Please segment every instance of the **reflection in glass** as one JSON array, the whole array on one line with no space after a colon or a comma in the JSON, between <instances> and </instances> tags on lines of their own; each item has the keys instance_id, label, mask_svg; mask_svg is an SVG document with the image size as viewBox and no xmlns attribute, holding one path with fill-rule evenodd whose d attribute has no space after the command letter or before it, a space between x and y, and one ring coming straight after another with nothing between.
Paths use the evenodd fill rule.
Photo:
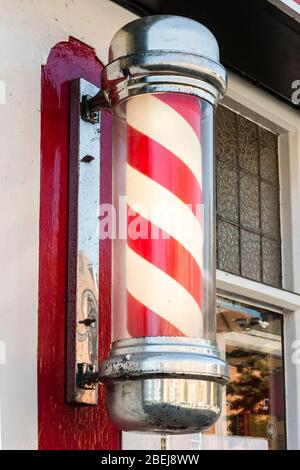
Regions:
<instances>
[{"instance_id":1,"label":"reflection in glass","mask_svg":"<svg viewBox=\"0 0 300 470\"><path fill-rule=\"evenodd\" d=\"M266 448L273 450L285 448L285 419L283 362L282 353L282 315L264 309L246 306L242 304L219 299L217 311L217 325L219 349L223 352L229 365L231 381L226 388L224 395L225 406L223 414L216 426L205 433L219 435L232 442L231 436L238 436L250 438L247 442L247 448ZM239 447L244 440L239 440Z\"/></svg>"},{"instance_id":2,"label":"reflection in glass","mask_svg":"<svg viewBox=\"0 0 300 470\"><path fill-rule=\"evenodd\" d=\"M229 364L230 382L223 390L223 404L222 415L215 425L203 433L190 435L168 435L168 450L177 450L277 450L286 448L285 413L284 382L284 370L282 350L282 315L266 310L219 298L217 302L217 338L219 350Z\"/></svg>"}]
</instances>

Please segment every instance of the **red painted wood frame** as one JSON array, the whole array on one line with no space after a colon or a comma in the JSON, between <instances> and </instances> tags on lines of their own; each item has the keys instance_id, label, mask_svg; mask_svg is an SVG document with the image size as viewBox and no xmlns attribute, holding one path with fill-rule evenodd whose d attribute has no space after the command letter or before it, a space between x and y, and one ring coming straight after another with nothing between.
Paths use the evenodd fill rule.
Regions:
<instances>
[{"instance_id":1,"label":"red painted wood frame","mask_svg":"<svg viewBox=\"0 0 300 470\"><path fill-rule=\"evenodd\" d=\"M99 405L86 407L75 406L66 403L65 394L66 350L66 317L68 230L68 190L69 120L69 84L72 79L83 78L98 86L102 67L93 49L71 37L68 42L60 42L51 50L46 65L42 67L41 96L41 173L40 220L39 292L38 339L38 413L39 449L119 449L119 433L112 425L106 413L103 387L99 386ZM99 317L100 331L99 350L100 362L108 353L110 342L111 320L111 242L107 240L101 242L100 253ZM106 203L111 203L111 115L107 111L102 114L101 129L101 166L100 201Z\"/></svg>"}]
</instances>

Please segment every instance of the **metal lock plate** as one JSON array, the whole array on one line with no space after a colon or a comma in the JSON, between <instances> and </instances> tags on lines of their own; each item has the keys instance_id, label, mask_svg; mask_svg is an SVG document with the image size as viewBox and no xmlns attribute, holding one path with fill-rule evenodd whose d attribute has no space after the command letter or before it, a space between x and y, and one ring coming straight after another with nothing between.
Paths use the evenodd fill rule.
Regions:
<instances>
[{"instance_id":1,"label":"metal lock plate","mask_svg":"<svg viewBox=\"0 0 300 470\"><path fill-rule=\"evenodd\" d=\"M82 79L71 81L70 88L70 150L69 173L69 212L68 257L68 318L67 325L68 329L67 344L67 402L94 405L98 404L98 383L92 379L98 375L98 365L99 291L98 287L99 277L99 236L98 232L100 196L100 113L94 113L92 120L83 119L81 111L82 104L86 97L96 95L99 89L90 83Z\"/></svg>"}]
</instances>

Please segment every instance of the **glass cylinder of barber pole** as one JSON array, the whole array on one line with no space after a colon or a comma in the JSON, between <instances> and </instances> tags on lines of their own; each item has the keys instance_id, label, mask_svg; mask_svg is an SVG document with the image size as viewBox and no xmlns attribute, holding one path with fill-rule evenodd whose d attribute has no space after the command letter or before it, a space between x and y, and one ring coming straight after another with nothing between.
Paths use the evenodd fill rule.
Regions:
<instances>
[{"instance_id":1,"label":"glass cylinder of barber pole","mask_svg":"<svg viewBox=\"0 0 300 470\"><path fill-rule=\"evenodd\" d=\"M101 377L106 386L106 400L110 417L121 430L153 432L188 433L200 431L215 423L221 411L221 391L228 378L227 366L219 356L216 344L215 303L215 238L214 107L226 88L226 72L219 63L218 45L213 35L201 24L186 18L170 16L154 16L140 19L128 24L117 33L111 43L109 62L102 75L102 88L113 109L113 202L115 213L113 241L112 318L112 346L109 358L101 366Z\"/></svg>"}]
</instances>

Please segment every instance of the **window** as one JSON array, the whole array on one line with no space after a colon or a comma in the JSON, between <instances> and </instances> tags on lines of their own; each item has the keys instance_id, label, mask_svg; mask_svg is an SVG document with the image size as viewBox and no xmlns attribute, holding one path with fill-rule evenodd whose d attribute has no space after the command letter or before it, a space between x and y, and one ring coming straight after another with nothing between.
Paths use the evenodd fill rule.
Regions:
<instances>
[{"instance_id":1,"label":"window","mask_svg":"<svg viewBox=\"0 0 300 470\"><path fill-rule=\"evenodd\" d=\"M224 393L223 413L221 418L215 426L205 433L202 440L206 448L216 444L215 434L224 448L238 448L241 444L241 437L248 438L243 440L243 448L248 444L251 448L276 450L285 448L285 408L283 358L282 350L283 344L282 340L283 318L281 314L260 308L251 307L219 297L217 311L217 333L219 349L229 364L230 381Z\"/></svg>"},{"instance_id":2,"label":"window","mask_svg":"<svg viewBox=\"0 0 300 470\"><path fill-rule=\"evenodd\" d=\"M279 205L278 143L278 136L274 133L223 106L219 106L216 115L216 177L217 199L217 267L222 270L276 287L281 287L281 251Z\"/></svg>"},{"instance_id":3,"label":"window","mask_svg":"<svg viewBox=\"0 0 300 470\"><path fill-rule=\"evenodd\" d=\"M217 320L219 349L229 362L232 383L223 390L223 410L220 418L213 428L199 434L166 436L162 443L161 436L147 435L149 448L175 450L206 449L266 449L299 448L300 424L295 418L295 409L300 408L299 382L300 378L299 365L291 360L299 340L300 316L300 260L299 214L300 194L300 119L297 113L258 88L230 73L228 92L217 112L216 171L217 185L217 289L218 293ZM145 441L136 434L123 433L126 439L124 448L145 448ZM254 377L257 386L251 386L252 400L245 402L242 388L246 377L250 382ZM241 180L244 176L244 188L254 188L250 203L242 201ZM249 245L243 240L244 234L247 240L253 240L250 251L245 249ZM248 215L256 212L256 227ZM250 141L243 130L246 126L252 136ZM231 239L225 235L231 230L236 235ZM240 154L241 141L247 150ZM219 236L222 229L225 236ZM248 154L255 162L249 161ZM285 397L284 388L289 392Z\"/></svg>"}]
</instances>

